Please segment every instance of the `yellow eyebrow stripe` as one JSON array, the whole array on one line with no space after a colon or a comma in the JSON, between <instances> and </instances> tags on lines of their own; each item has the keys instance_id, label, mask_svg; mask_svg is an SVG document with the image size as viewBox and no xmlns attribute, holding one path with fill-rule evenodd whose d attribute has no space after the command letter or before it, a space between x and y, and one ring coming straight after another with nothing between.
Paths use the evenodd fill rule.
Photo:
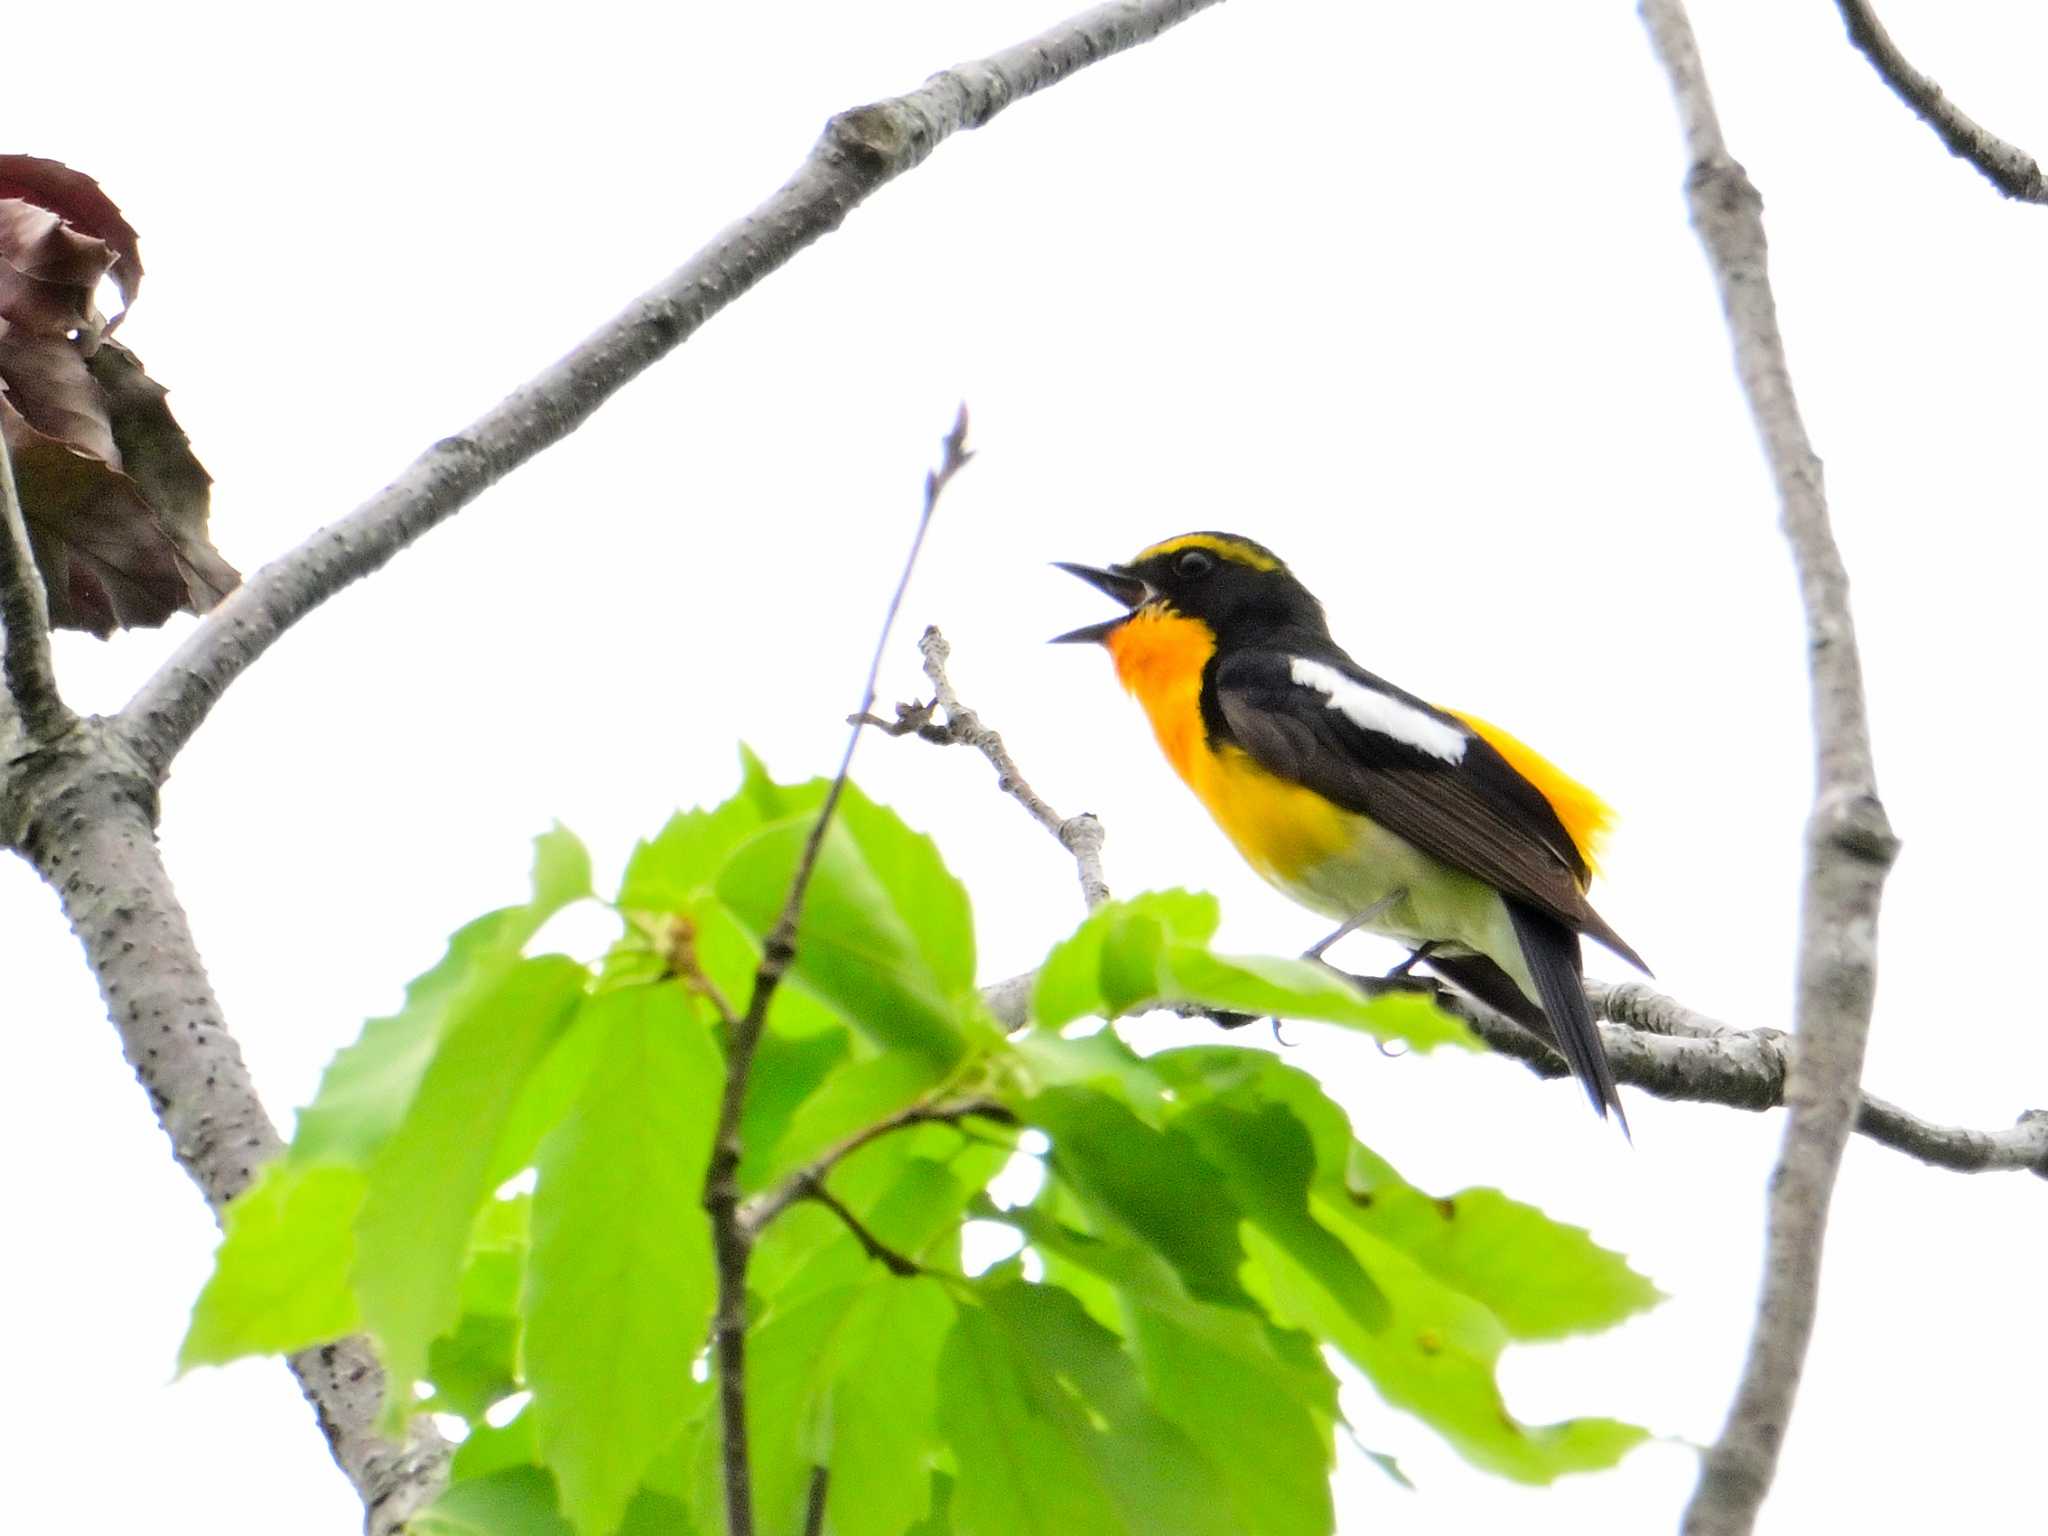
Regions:
<instances>
[{"instance_id":1,"label":"yellow eyebrow stripe","mask_svg":"<svg viewBox=\"0 0 2048 1536\"><path fill-rule=\"evenodd\" d=\"M1260 549L1242 541L1204 533L1179 536L1142 550L1135 558L1136 563L1194 548L1203 549L1258 571L1267 572L1281 569L1280 562Z\"/></svg>"}]
</instances>

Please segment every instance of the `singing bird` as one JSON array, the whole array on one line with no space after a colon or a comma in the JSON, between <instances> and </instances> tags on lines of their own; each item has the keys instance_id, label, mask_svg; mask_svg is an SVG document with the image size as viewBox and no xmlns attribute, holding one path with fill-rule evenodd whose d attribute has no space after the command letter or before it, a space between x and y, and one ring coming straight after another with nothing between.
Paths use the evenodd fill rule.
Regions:
<instances>
[{"instance_id":1,"label":"singing bird","mask_svg":"<svg viewBox=\"0 0 2048 1536\"><path fill-rule=\"evenodd\" d=\"M1056 638L1106 646L1122 683L1142 704L1165 756L1256 872L1297 902L1344 925L1335 936L1359 927L1401 942L1436 974L1557 1045L1598 1112L1627 1120L1582 987L1581 934L1642 969L1644 963L1587 901L1594 856L1613 815L1597 797L1509 734L1473 716L1437 708L1358 666L1331 638L1321 604L1268 549L1239 535L1200 531L1169 539L1106 569L1062 562L1059 566L1116 599L1129 611Z\"/></svg>"}]
</instances>

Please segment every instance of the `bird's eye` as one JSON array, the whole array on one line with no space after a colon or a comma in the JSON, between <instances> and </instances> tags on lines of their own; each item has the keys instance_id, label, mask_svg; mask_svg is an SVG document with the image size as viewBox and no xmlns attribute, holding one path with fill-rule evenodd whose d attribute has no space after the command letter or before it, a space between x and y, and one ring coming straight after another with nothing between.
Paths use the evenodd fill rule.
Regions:
<instances>
[{"instance_id":1,"label":"bird's eye","mask_svg":"<svg viewBox=\"0 0 2048 1536\"><path fill-rule=\"evenodd\" d=\"M1199 549L1191 549L1180 554L1174 563L1175 574L1184 579L1200 578L1211 570L1216 562L1212 555Z\"/></svg>"}]
</instances>

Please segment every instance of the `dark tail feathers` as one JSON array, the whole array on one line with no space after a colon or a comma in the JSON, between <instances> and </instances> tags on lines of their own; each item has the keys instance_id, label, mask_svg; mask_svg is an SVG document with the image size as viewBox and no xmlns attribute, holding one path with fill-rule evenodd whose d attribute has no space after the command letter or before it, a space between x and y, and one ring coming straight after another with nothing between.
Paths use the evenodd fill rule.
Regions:
<instances>
[{"instance_id":1,"label":"dark tail feathers","mask_svg":"<svg viewBox=\"0 0 2048 1536\"><path fill-rule=\"evenodd\" d=\"M1426 963L1453 983L1504 1015L1554 1041L1597 1112L1604 1118L1611 1108L1625 1136L1630 1132L1605 1051L1584 995L1579 935L1555 919L1516 900L1504 898L1526 965L1538 989L1538 1001L1532 1002L1506 973L1484 956L1430 957Z\"/></svg>"}]
</instances>

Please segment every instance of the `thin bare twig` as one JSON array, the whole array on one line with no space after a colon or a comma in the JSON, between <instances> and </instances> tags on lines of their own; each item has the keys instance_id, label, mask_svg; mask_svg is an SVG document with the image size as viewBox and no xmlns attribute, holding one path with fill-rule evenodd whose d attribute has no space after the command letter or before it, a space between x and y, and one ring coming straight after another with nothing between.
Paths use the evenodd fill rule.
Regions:
<instances>
[{"instance_id":1,"label":"thin bare twig","mask_svg":"<svg viewBox=\"0 0 2048 1536\"><path fill-rule=\"evenodd\" d=\"M976 1099L963 1101L915 1104L848 1137L776 1186L745 1203L740 1216L749 1233L756 1236L793 1204L805 1197L809 1186L819 1185L844 1160L876 1141L901 1130L929 1124L956 1125L967 1118L980 1118L1004 1124L1015 1124L1015 1115L1006 1107L991 1100Z\"/></svg>"},{"instance_id":2,"label":"thin bare twig","mask_svg":"<svg viewBox=\"0 0 2048 1536\"><path fill-rule=\"evenodd\" d=\"M881 1264L899 1278L912 1278L924 1272L920 1265L884 1244L862 1220L820 1181L813 1183L803 1191L802 1198L819 1205L834 1214L855 1238L870 1258Z\"/></svg>"},{"instance_id":3,"label":"thin bare twig","mask_svg":"<svg viewBox=\"0 0 2048 1536\"><path fill-rule=\"evenodd\" d=\"M1103 826L1091 813L1062 818L1033 788L1023 776L998 733L983 723L976 712L962 703L946 671L951 649L938 627L927 627L919 642L926 674L935 689L932 701L921 704L898 704L896 721L885 721L865 710L852 718L856 724L872 725L893 736L913 735L940 745L959 744L980 751L997 771L999 790L1013 798L1074 857L1086 907L1090 912L1111 898L1102 867Z\"/></svg>"},{"instance_id":4,"label":"thin bare twig","mask_svg":"<svg viewBox=\"0 0 2048 1536\"><path fill-rule=\"evenodd\" d=\"M623 386L693 336L707 320L838 225L876 190L919 165L953 133L981 127L1010 106L1118 53L1149 41L1219 0L1121 0L1092 8L984 59L941 71L914 91L837 114L791 180L586 340L467 427L433 445L377 495L256 573L212 611L121 712L122 729L158 780L225 689L283 633L335 593L375 569L467 505L497 480L572 432Z\"/></svg>"},{"instance_id":5,"label":"thin bare twig","mask_svg":"<svg viewBox=\"0 0 2048 1536\"><path fill-rule=\"evenodd\" d=\"M46 591L33 554L5 437L0 437L0 626L4 626L4 676L8 692L31 742L45 742L66 729L75 718L62 700L54 673Z\"/></svg>"},{"instance_id":6,"label":"thin bare twig","mask_svg":"<svg viewBox=\"0 0 2048 1536\"><path fill-rule=\"evenodd\" d=\"M719 1387L728 1536L755 1536L745 1388L746 1278L753 1236L741 1217L738 1171L744 1153L741 1127L749 1077L772 1001L797 954L797 932L804 902L828 829L844 790L862 731L857 722L850 730L836 773L807 835L780 914L764 941L746 1010L727 1030L725 1079L704 1196L712 1225L717 1275L717 1297L713 1329ZM941 467L927 474L919 521L880 630L865 681L860 715L872 709L883 656L940 495L972 455L965 445L969 417L964 403L943 443ZM835 1206L860 1236L866 1230L819 1185L805 1196Z\"/></svg>"},{"instance_id":7,"label":"thin bare twig","mask_svg":"<svg viewBox=\"0 0 2048 1536\"><path fill-rule=\"evenodd\" d=\"M1784 1096L1789 1109L1782 1151L1771 1181L1763 1287L1743 1375L1721 1436L1708 1451L1682 1526L1686 1536L1741 1536L1749 1531L1771 1483L1815 1319L1828 1208L1842 1155L1862 1105L1858 1086L1876 983L1876 932L1882 885L1898 849L1877 793L1846 570L1831 532L1820 466L1800 418L1770 289L1760 197L1725 145L1682 0L1643 0L1641 9L1654 51L1669 77L1687 142L1689 209L1720 292L1742 383L1774 476L1805 607L1816 755L1816 795L1807 827L1794 1043Z\"/></svg>"},{"instance_id":8,"label":"thin bare twig","mask_svg":"<svg viewBox=\"0 0 2048 1536\"><path fill-rule=\"evenodd\" d=\"M1915 68L1902 54L1866 0L1837 0L1851 42L1863 53L1886 84L1934 131L1951 153L1972 165L2005 196L2025 202L2048 203L2048 180L2033 157L1978 124L1946 96L1938 84Z\"/></svg>"}]
</instances>

